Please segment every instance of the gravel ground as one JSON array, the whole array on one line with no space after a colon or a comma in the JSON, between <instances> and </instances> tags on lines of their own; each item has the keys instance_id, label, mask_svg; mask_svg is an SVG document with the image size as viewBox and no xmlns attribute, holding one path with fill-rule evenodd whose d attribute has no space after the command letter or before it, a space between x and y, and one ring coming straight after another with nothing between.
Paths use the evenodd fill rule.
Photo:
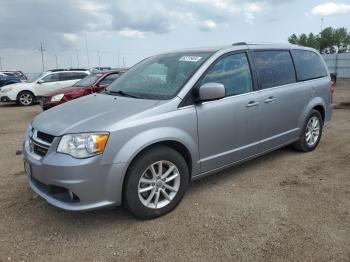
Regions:
<instances>
[{"instance_id":1,"label":"gravel ground","mask_svg":"<svg viewBox=\"0 0 350 262\"><path fill-rule=\"evenodd\" d=\"M193 182L179 207L168 215L151 221L139 221L120 208L81 213L66 212L50 206L28 188L23 170L22 156L16 156L15 151L21 147L25 127L40 110L39 106L25 108L12 105L0 105L0 261L264 261L350 261L350 82L338 81L334 100L335 106L332 122L326 129L319 147L311 153L299 153L287 147L223 172Z\"/></svg>"}]
</instances>

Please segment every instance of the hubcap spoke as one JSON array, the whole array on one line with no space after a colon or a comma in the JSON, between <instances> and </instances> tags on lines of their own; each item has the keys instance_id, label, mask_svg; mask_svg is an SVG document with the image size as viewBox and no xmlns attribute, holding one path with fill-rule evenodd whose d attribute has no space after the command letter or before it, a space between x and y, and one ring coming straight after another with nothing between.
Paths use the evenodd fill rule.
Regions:
<instances>
[{"instance_id":1,"label":"hubcap spoke","mask_svg":"<svg viewBox=\"0 0 350 262\"><path fill-rule=\"evenodd\" d=\"M150 187L146 187L139 190L139 193L144 193L149 191L153 189L155 187L151 186L148 186Z\"/></svg>"},{"instance_id":2,"label":"hubcap spoke","mask_svg":"<svg viewBox=\"0 0 350 262\"><path fill-rule=\"evenodd\" d=\"M173 171L175 168L175 166L174 165L170 167L162 176L163 179L168 177Z\"/></svg>"},{"instance_id":3,"label":"hubcap spoke","mask_svg":"<svg viewBox=\"0 0 350 262\"><path fill-rule=\"evenodd\" d=\"M140 183L146 184L150 184L154 183L154 180L143 178L141 178L140 181Z\"/></svg>"},{"instance_id":4,"label":"hubcap spoke","mask_svg":"<svg viewBox=\"0 0 350 262\"><path fill-rule=\"evenodd\" d=\"M171 176L166 178L165 182L167 183L175 179L179 174L177 173L173 173L175 174Z\"/></svg>"},{"instance_id":5,"label":"hubcap spoke","mask_svg":"<svg viewBox=\"0 0 350 262\"><path fill-rule=\"evenodd\" d=\"M167 190L168 189L173 192L177 192L177 190L176 189L172 187L167 184L164 184L164 186Z\"/></svg>"}]
</instances>

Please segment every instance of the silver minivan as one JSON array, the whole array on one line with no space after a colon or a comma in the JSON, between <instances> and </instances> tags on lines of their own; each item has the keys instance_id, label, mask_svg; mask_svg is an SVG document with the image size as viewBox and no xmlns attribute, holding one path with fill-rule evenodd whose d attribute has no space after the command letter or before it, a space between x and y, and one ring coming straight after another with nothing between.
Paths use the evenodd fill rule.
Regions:
<instances>
[{"instance_id":1,"label":"silver minivan","mask_svg":"<svg viewBox=\"0 0 350 262\"><path fill-rule=\"evenodd\" d=\"M332 88L328 70L321 56L313 49L290 45L256 44L238 43L222 48L208 48L181 50L150 57L138 63L108 87L105 93L95 94L65 103L38 115L27 128L24 144L24 164L30 187L50 204L63 209L78 211L122 205L139 218L153 218L167 213L176 207L183 197L190 181L251 159L281 147L291 144L298 150L305 152L314 150L320 141L323 128L331 119Z\"/></svg>"}]
</instances>

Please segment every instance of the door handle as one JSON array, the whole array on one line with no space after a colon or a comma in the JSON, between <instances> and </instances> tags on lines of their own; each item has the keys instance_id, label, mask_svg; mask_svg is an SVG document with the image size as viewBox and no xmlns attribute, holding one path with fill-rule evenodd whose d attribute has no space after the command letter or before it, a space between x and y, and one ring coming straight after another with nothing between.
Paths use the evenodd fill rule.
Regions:
<instances>
[{"instance_id":1,"label":"door handle","mask_svg":"<svg viewBox=\"0 0 350 262\"><path fill-rule=\"evenodd\" d=\"M250 101L246 106L247 108L250 107L258 106L259 102L254 101Z\"/></svg>"},{"instance_id":2,"label":"door handle","mask_svg":"<svg viewBox=\"0 0 350 262\"><path fill-rule=\"evenodd\" d=\"M276 99L276 98L272 96L268 98L263 102L267 103L271 103L275 101Z\"/></svg>"}]
</instances>

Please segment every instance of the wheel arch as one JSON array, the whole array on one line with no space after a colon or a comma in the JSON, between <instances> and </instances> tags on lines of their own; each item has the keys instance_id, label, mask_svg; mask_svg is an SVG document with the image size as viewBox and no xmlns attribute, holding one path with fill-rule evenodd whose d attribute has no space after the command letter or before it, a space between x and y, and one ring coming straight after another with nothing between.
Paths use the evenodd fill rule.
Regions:
<instances>
[{"instance_id":1,"label":"wheel arch","mask_svg":"<svg viewBox=\"0 0 350 262\"><path fill-rule=\"evenodd\" d=\"M319 97L315 97L305 106L299 119L298 126L302 131L302 127L303 129L307 117L312 110L316 110L320 112L321 115L324 123L326 115L326 104L323 99Z\"/></svg>"},{"instance_id":2,"label":"wheel arch","mask_svg":"<svg viewBox=\"0 0 350 262\"><path fill-rule=\"evenodd\" d=\"M36 96L35 95L33 92L33 91L25 89L20 91L19 91L16 97L16 100L18 100L21 93L26 92L28 92L32 94L34 99L35 99Z\"/></svg>"}]
</instances>

